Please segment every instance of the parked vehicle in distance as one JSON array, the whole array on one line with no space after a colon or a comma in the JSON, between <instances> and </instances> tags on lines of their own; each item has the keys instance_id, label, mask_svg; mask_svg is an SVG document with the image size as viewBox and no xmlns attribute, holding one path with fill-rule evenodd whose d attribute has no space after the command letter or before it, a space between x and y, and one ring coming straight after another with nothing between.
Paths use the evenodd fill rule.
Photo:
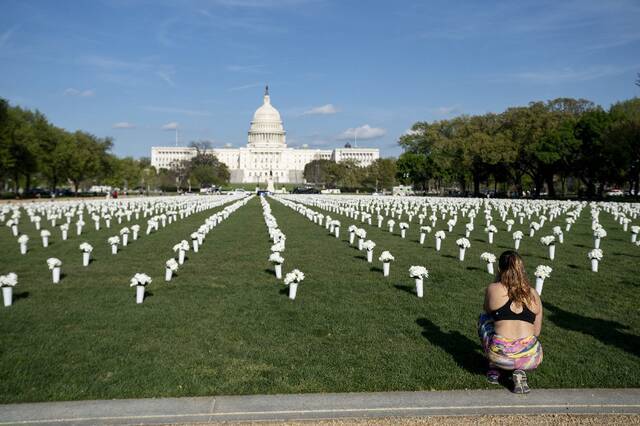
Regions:
<instances>
[{"instance_id":1,"label":"parked vehicle in distance","mask_svg":"<svg viewBox=\"0 0 640 426\"><path fill-rule=\"evenodd\" d=\"M624 194L624 192L622 190L615 188L606 192L605 195L609 197L614 197L623 196Z\"/></svg>"}]
</instances>

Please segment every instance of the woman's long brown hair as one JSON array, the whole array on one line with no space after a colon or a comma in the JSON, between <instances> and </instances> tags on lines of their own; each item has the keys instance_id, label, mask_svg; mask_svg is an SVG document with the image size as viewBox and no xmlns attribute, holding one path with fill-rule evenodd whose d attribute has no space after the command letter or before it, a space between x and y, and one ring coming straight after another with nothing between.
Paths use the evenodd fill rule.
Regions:
<instances>
[{"instance_id":1,"label":"woman's long brown hair","mask_svg":"<svg viewBox=\"0 0 640 426\"><path fill-rule=\"evenodd\" d=\"M516 251L504 251L499 258L499 270L498 277L500 282L507 288L508 296L511 301L526 305L530 305L531 299L531 287L524 268L524 264L522 259Z\"/></svg>"}]
</instances>

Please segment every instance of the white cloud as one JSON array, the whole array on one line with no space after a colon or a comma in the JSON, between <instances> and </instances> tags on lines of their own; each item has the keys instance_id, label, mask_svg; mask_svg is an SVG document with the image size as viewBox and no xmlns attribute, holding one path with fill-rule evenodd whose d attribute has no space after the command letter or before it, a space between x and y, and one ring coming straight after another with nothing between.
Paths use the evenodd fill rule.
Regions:
<instances>
[{"instance_id":1,"label":"white cloud","mask_svg":"<svg viewBox=\"0 0 640 426\"><path fill-rule=\"evenodd\" d=\"M248 89L262 86L262 83L250 83L252 84L248 84L240 86L232 87L227 90L229 91L237 91L244 90Z\"/></svg>"},{"instance_id":2,"label":"white cloud","mask_svg":"<svg viewBox=\"0 0 640 426\"><path fill-rule=\"evenodd\" d=\"M9 40L14 32L16 28L17 27L13 27L9 29L0 34L0 48L4 46Z\"/></svg>"},{"instance_id":3,"label":"white cloud","mask_svg":"<svg viewBox=\"0 0 640 426\"><path fill-rule=\"evenodd\" d=\"M322 106L314 107L304 112L303 115L326 115L335 114L340 111L332 104L327 104Z\"/></svg>"},{"instance_id":4,"label":"white cloud","mask_svg":"<svg viewBox=\"0 0 640 426\"><path fill-rule=\"evenodd\" d=\"M156 75L159 77L168 84L173 87L175 87L175 84L172 78L172 77L174 73L173 72L163 71L156 71Z\"/></svg>"},{"instance_id":5,"label":"white cloud","mask_svg":"<svg viewBox=\"0 0 640 426\"><path fill-rule=\"evenodd\" d=\"M66 96L85 97L91 97L95 95L94 91L90 89L83 90L79 90L74 88L67 88L64 92L65 97Z\"/></svg>"},{"instance_id":6,"label":"white cloud","mask_svg":"<svg viewBox=\"0 0 640 426\"><path fill-rule=\"evenodd\" d=\"M232 72L263 72L264 70L264 65L259 64L261 65L228 65L226 66L226 70Z\"/></svg>"},{"instance_id":7,"label":"white cloud","mask_svg":"<svg viewBox=\"0 0 640 426\"><path fill-rule=\"evenodd\" d=\"M179 126L180 125L176 122L169 122L161 127L162 130L176 130Z\"/></svg>"},{"instance_id":8,"label":"white cloud","mask_svg":"<svg viewBox=\"0 0 640 426\"><path fill-rule=\"evenodd\" d=\"M434 113L441 115L448 115L453 113L457 113L461 112L460 108L459 107L454 105L455 106L442 106L434 109Z\"/></svg>"},{"instance_id":9,"label":"white cloud","mask_svg":"<svg viewBox=\"0 0 640 426\"><path fill-rule=\"evenodd\" d=\"M147 111L158 112L176 114L180 114L192 116L211 116L211 113L207 111L176 108L168 107L146 106L142 108Z\"/></svg>"},{"instance_id":10,"label":"white cloud","mask_svg":"<svg viewBox=\"0 0 640 426\"><path fill-rule=\"evenodd\" d=\"M553 84L576 81L588 81L598 79L603 77L619 75L639 68L640 66L636 65L626 66L606 65L602 66L593 66L582 69L567 68L556 70L549 70L526 72L511 74L512 78L536 83L549 84Z\"/></svg>"},{"instance_id":11,"label":"white cloud","mask_svg":"<svg viewBox=\"0 0 640 426\"><path fill-rule=\"evenodd\" d=\"M379 138L386 134L386 130L382 128L371 127L370 125L366 124L356 128L350 128L346 130L341 134L338 137L339 140L349 140L358 139L362 140Z\"/></svg>"},{"instance_id":12,"label":"white cloud","mask_svg":"<svg viewBox=\"0 0 640 426\"><path fill-rule=\"evenodd\" d=\"M116 122L118 123L114 123L112 127L115 129L132 129L136 127L134 124L127 122Z\"/></svg>"}]
</instances>

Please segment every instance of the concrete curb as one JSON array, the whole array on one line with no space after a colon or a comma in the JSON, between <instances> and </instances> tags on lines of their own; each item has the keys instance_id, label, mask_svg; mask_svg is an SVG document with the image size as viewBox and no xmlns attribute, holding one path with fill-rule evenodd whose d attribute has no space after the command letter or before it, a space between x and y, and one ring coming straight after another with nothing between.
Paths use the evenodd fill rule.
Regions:
<instances>
[{"instance_id":1,"label":"concrete curb","mask_svg":"<svg viewBox=\"0 0 640 426\"><path fill-rule=\"evenodd\" d=\"M273 395L203 397L31 403L0 405L0 425L11 424L72 424L76 425L103 424L154 424L235 421L295 420L386 417L398 416L536 414L640 414L640 389L551 389L533 391L528 396L516 395L500 390L369 393Z\"/></svg>"}]
</instances>

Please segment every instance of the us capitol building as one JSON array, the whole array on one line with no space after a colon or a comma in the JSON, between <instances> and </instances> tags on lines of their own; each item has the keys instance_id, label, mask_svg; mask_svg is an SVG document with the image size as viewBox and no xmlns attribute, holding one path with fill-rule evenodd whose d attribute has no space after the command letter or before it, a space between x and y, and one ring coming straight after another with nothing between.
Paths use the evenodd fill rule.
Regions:
<instances>
[{"instance_id":1,"label":"us capitol building","mask_svg":"<svg viewBox=\"0 0 640 426\"><path fill-rule=\"evenodd\" d=\"M379 148L356 148L348 144L344 147L331 150L289 148L286 144L286 133L278 110L272 106L267 85L262 105L255 112L248 134L248 142L246 147L234 148L217 148L206 151L215 156L229 168L231 183L261 183L270 180L280 183L304 183L303 173L305 165L314 160L324 159L339 162L346 160L354 160L362 167L366 167L379 158ZM151 147L151 165L158 169L169 169L184 160L188 160L196 155L196 149L189 147L165 147Z\"/></svg>"}]
</instances>

